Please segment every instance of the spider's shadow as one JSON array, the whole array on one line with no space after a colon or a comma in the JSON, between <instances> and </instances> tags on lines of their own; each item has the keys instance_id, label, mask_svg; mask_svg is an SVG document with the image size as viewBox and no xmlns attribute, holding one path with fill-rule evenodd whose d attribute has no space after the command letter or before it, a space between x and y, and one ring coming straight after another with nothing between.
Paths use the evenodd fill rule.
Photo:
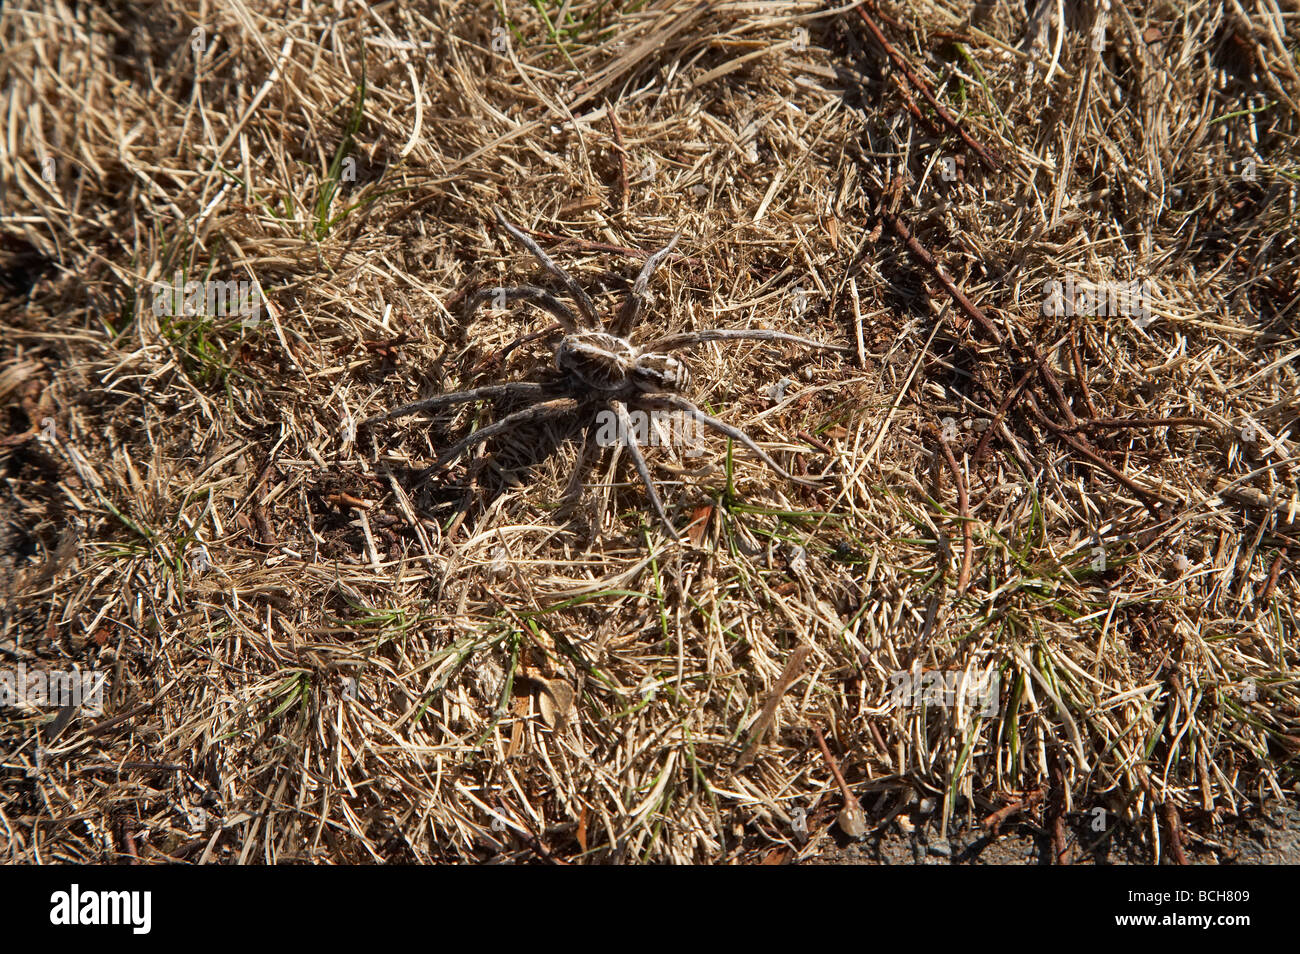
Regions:
<instances>
[{"instance_id":1,"label":"spider's shadow","mask_svg":"<svg viewBox=\"0 0 1300 954\"><path fill-rule=\"evenodd\" d=\"M565 446L577 444L577 469L555 503L554 512L563 516L573 511L582 499L583 481L600 456L585 453L597 407L584 402L577 410L546 423L495 436L435 474L425 474L423 468L409 464L398 473L399 482L409 491L417 508L445 525L460 510L466 510L465 522L470 529L503 495L534 483L535 470ZM528 405L524 402L503 399L487 402L479 413L483 421L497 420ZM466 427L447 429L444 413L424 423L441 439L440 446L450 445ZM557 386L556 395L563 395L563 389Z\"/></svg>"}]
</instances>

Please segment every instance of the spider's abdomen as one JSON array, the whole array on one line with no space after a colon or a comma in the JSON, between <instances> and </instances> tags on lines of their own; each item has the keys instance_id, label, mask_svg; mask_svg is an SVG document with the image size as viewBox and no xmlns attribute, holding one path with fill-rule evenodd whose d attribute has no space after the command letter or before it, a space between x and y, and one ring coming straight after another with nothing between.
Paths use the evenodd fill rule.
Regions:
<instances>
[{"instance_id":1,"label":"spider's abdomen","mask_svg":"<svg viewBox=\"0 0 1300 954\"><path fill-rule=\"evenodd\" d=\"M636 360L636 352L627 340L604 332L587 331L567 335L556 349L556 364L561 371L571 374L584 383L599 390L615 391L625 387Z\"/></svg>"}]
</instances>

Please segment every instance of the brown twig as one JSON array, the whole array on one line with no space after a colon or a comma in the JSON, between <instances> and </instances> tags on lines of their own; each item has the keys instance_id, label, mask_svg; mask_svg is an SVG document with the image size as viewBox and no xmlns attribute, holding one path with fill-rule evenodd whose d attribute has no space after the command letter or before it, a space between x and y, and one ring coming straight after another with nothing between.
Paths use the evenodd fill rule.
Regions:
<instances>
[{"instance_id":1,"label":"brown twig","mask_svg":"<svg viewBox=\"0 0 1300 954\"><path fill-rule=\"evenodd\" d=\"M131 818L127 817L122 819L119 829L119 839L125 847L129 860L124 863L132 865L140 864L134 838L134 826Z\"/></svg>"},{"instance_id":2,"label":"brown twig","mask_svg":"<svg viewBox=\"0 0 1300 954\"><path fill-rule=\"evenodd\" d=\"M1048 364L1045 357L1032 341L1026 341L1025 345L1028 349L1041 378L1048 392L1059 409L1065 416L1068 426L1074 427L1078 422L1071 406L1056 376Z\"/></svg>"},{"instance_id":3,"label":"brown twig","mask_svg":"<svg viewBox=\"0 0 1300 954\"><path fill-rule=\"evenodd\" d=\"M1262 602L1268 599L1279 578L1284 557L1288 551L1285 546L1277 552L1271 566L1268 578L1260 590L1258 596L1258 600Z\"/></svg>"},{"instance_id":4,"label":"brown twig","mask_svg":"<svg viewBox=\"0 0 1300 954\"><path fill-rule=\"evenodd\" d=\"M856 802L856 799L848 785L836 760L830 751L823 734L819 727L814 727L813 731L824 758L836 781L846 802L852 801Z\"/></svg>"},{"instance_id":5,"label":"brown twig","mask_svg":"<svg viewBox=\"0 0 1300 954\"><path fill-rule=\"evenodd\" d=\"M963 596L969 583L973 554L973 537L969 507L969 500L966 484L949 443L940 432L940 447L956 485L963 538L963 560L958 579L957 592L958 597Z\"/></svg>"},{"instance_id":6,"label":"brown twig","mask_svg":"<svg viewBox=\"0 0 1300 954\"><path fill-rule=\"evenodd\" d=\"M890 76L902 97L908 111L917 120L929 128L934 135L943 136L943 129L930 118L922 113L915 101L906 81L896 73Z\"/></svg>"},{"instance_id":7,"label":"brown twig","mask_svg":"<svg viewBox=\"0 0 1300 954\"><path fill-rule=\"evenodd\" d=\"M1084 370L1080 351L1072 328L1069 338L1072 359L1078 384L1091 418L1096 419L1100 417L1099 413L1093 403Z\"/></svg>"},{"instance_id":8,"label":"brown twig","mask_svg":"<svg viewBox=\"0 0 1300 954\"><path fill-rule=\"evenodd\" d=\"M936 99L926 83L913 72L907 62L889 42L875 22L864 8L864 4L859 4L855 9L863 20L877 42L910 83L947 126L952 130L989 166L994 169L1000 168L1002 163L965 131L961 124L956 121Z\"/></svg>"},{"instance_id":9,"label":"brown twig","mask_svg":"<svg viewBox=\"0 0 1300 954\"><path fill-rule=\"evenodd\" d=\"M1056 377L1046 362L1045 355L1030 341L1026 345L1033 359L1034 366L1053 399L1067 417L1069 424L1064 426L1052 421L1039 409L1032 391L1028 393L1030 406L1036 417L1062 441L1101 467L1109 474L1140 497L1153 515L1159 516L1159 504L1170 503L1142 487L1106 461L1084 440L1068 432L1077 423ZM1000 331L978 306L971 301L895 213L890 210L882 199L881 213L912 254L934 275L963 313L970 319L995 343L1003 347L1009 360L1016 358L1007 347Z\"/></svg>"},{"instance_id":10,"label":"brown twig","mask_svg":"<svg viewBox=\"0 0 1300 954\"><path fill-rule=\"evenodd\" d=\"M1213 422L1202 418L1184 416L1179 417L1105 418L1095 417L1089 420L1079 421L1072 425L1062 428L1063 431L1072 433L1089 428L1133 429L1169 426L1184 426L1207 427L1213 426Z\"/></svg>"},{"instance_id":11,"label":"brown twig","mask_svg":"<svg viewBox=\"0 0 1300 954\"><path fill-rule=\"evenodd\" d=\"M556 322L540 331L518 337L503 349L486 357L475 369L475 374L501 367L510 353L518 347L549 336L564 329L560 323Z\"/></svg>"},{"instance_id":12,"label":"brown twig","mask_svg":"<svg viewBox=\"0 0 1300 954\"><path fill-rule=\"evenodd\" d=\"M80 766L73 770L76 774L88 774L100 772L114 772L120 775L128 771L180 772L187 770L185 766L178 764L172 763L141 761L129 761L117 763L94 763Z\"/></svg>"},{"instance_id":13,"label":"brown twig","mask_svg":"<svg viewBox=\"0 0 1300 954\"><path fill-rule=\"evenodd\" d=\"M340 508L349 507L365 510L369 510L375 506L375 502L357 498L345 492L325 495L326 501Z\"/></svg>"},{"instance_id":14,"label":"brown twig","mask_svg":"<svg viewBox=\"0 0 1300 954\"><path fill-rule=\"evenodd\" d=\"M824 442L817 438L806 430L797 431L796 437L819 449L824 453L830 456L834 456L834 452L832 448Z\"/></svg>"},{"instance_id":15,"label":"brown twig","mask_svg":"<svg viewBox=\"0 0 1300 954\"><path fill-rule=\"evenodd\" d=\"M926 248L919 241L899 216L882 201L881 213L908 249L935 277L965 316L977 325L992 342L1002 347L1010 360L1015 361L1015 355L1010 352L999 329L978 306L971 301ZM1072 425L1075 419L1058 380L1047 364L1044 356L1032 342L1025 342L1036 368L1053 398Z\"/></svg>"},{"instance_id":16,"label":"brown twig","mask_svg":"<svg viewBox=\"0 0 1300 954\"><path fill-rule=\"evenodd\" d=\"M948 30L932 30L927 35L933 37L940 39L946 39L972 46L978 46L982 42L977 38L969 34Z\"/></svg>"},{"instance_id":17,"label":"brown twig","mask_svg":"<svg viewBox=\"0 0 1300 954\"><path fill-rule=\"evenodd\" d=\"M86 729L85 734L90 735L98 735L134 717L151 711L157 703L157 699L135 707L123 713L100 722Z\"/></svg>"},{"instance_id":18,"label":"brown twig","mask_svg":"<svg viewBox=\"0 0 1300 954\"><path fill-rule=\"evenodd\" d=\"M1165 819L1169 829L1170 841L1170 846L1177 864L1182 865L1189 865L1190 863L1183 847L1180 828L1180 821L1176 806L1171 800L1166 800L1164 804L1164 811Z\"/></svg>"},{"instance_id":19,"label":"brown twig","mask_svg":"<svg viewBox=\"0 0 1300 954\"><path fill-rule=\"evenodd\" d=\"M844 805L837 817L841 830L850 837L860 837L866 833L866 818L860 803L849 787L836 760L833 756L820 729L814 726L814 733L822 753L835 779L843 797Z\"/></svg>"},{"instance_id":20,"label":"brown twig","mask_svg":"<svg viewBox=\"0 0 1300 954\"><path fill-rule=\"evenodd\" d=\"M774 718L776 709L783 695L797 679L811 650L809 645L801 643L792 652L780 677L769 693L750 739L734 765L735 771L740 771L751 763Z\"/></svg>"},{"instance_id":21,"label":"brown twig","mask_svg":"<svg viewBox=\"0 0 1300 954\"><path fill-rule=\"evenodd\" d=\"M1021 377L1006 393L980 439L972 456L972 460L977 464L983 460L987 452L988 445L999 424L1015 399L1019 395L1035 372L1035 368L1030 368Z\"/></svg>"},{"instance_id":22,"label":"brown twig","mask_svg":"<svg viewBox=\"0 0 1300 954\"><path fill-rule=\"evenodd\" d=\"M1049 808L1050 824L1053 847L1053 863L1060 865L1071 865L1069 848L1066 838L1065 818L1066 786L1064 771L1061 765L1061 756L1057 751L1053 757L1051 766L1052 790Z\"/></svg>"},{"instance_id":23,"label":"brown twig","mask_svg":"<svg viewBox=\"0 0 1300 954\"><path fill-rule=\"evenodd\" d=\"M908 249L936 278L965 316L977 325L994 343L1005 347L1002 334L987 316L968 298L926 248L922 246L899 216L886 206L882 199L880 212Z\"/></svg>"},{"instance_id":24,"label":"brown twig","mask_svg":"<svg viewBox=\"0 0 1300 954\"><path fill-rule=\"evenodd\" d=\"M1043 799L1045 793L1040 789L1026 793L1018 799L988 815L982 822L983 826L993 834L997 834L1001 826L1012 816L1031 809Z\"/></svg>"},{"instance_id":25,"label":"brown twig","mask_svg":"<svg viewBox=\"0 0 1300 954\"><path fill-rule=\"evenodd\" d=\"M1047 428L1066 444L1090 460L1139 497L1151 512L1153 516L1160 517L1159 507L1172 503L1143 487L1105 460L1085 441L1067 432L1065 428L1053 421L1041 410L1032 392L1028 396L1030 410L1043 426Z\"/></svg>"},{"instance_id":26,"label":"brown twig","mask_svg":"<svg viewBox=\"0 0 1300 954\"><path fill-rule=\"evenodd\" d=\"M619 180L618 185L621 198L621 211L623 215L627 214L629 207L629 183L627 167L627 151L623 140L619 123L612 107L607 103L607 114L611 127L619 162Z\"/></svg>"}]
</instances>

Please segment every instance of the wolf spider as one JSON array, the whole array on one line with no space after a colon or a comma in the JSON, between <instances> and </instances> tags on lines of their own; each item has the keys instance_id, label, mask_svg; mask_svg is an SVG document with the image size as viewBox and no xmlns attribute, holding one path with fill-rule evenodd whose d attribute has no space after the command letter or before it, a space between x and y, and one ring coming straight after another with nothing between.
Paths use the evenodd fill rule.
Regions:
<instances>
[{"instance_id":1,"label":"wolf spider","mask_svg":"<svg viewBox=\"0 0 1300 954\"><path fill-rule=\"evenodd\" d=\"M618 419L621 442L634 463L656 515L675 540L682 539L668 518L634 434L629 408L640 411L668 410L680 412L749 448L769 467L790 481L813 487L818 483L788 473L740 429L707 414L680 393L691 383L688 368L671 350L716 340L788 341L816 348L844 350L839 346L767 329L704 329L670 335L639 344L631 339L645 308L647 286L657 268L678 244L680 232L664 247L648 257L632 289L605 331L590 296L526 234L496 211L497 221L559 281L577 308L576 312L544 288L529 285L481 288L468 297L465 308L466 325L482 302L493 300L498 308L513 301L528 301L553 315L560 323L542 334L548 339L561 330L565 333L554 350L558 378L548 382L515 381L433 396L372 417L362 422L361 427L451 405L504 398L526 400L529 405L477 430L442 452L434 462L417 475L417 482L438 471L466 451L512 428L554 419L582 410L611 409Z\"/></svg>"}]
</instances>

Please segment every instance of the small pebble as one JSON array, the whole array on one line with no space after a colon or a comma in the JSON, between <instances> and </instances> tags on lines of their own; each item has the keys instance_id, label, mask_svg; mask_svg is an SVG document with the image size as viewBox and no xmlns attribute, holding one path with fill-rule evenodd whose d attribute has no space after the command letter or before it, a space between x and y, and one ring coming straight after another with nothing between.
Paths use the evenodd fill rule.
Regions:
<instances>
[{"instance_id":1,"label":"small pebble","mask_svg":"<svg viewBox=\"0 0 1300 954\"><path fill-rule=\"evenodd\" d=\"M782 377L780 380L768 387L768 395L771 400L778 403L785 398L786 389L793 381L787 377Z\"/></svg>"}]
</instances>

